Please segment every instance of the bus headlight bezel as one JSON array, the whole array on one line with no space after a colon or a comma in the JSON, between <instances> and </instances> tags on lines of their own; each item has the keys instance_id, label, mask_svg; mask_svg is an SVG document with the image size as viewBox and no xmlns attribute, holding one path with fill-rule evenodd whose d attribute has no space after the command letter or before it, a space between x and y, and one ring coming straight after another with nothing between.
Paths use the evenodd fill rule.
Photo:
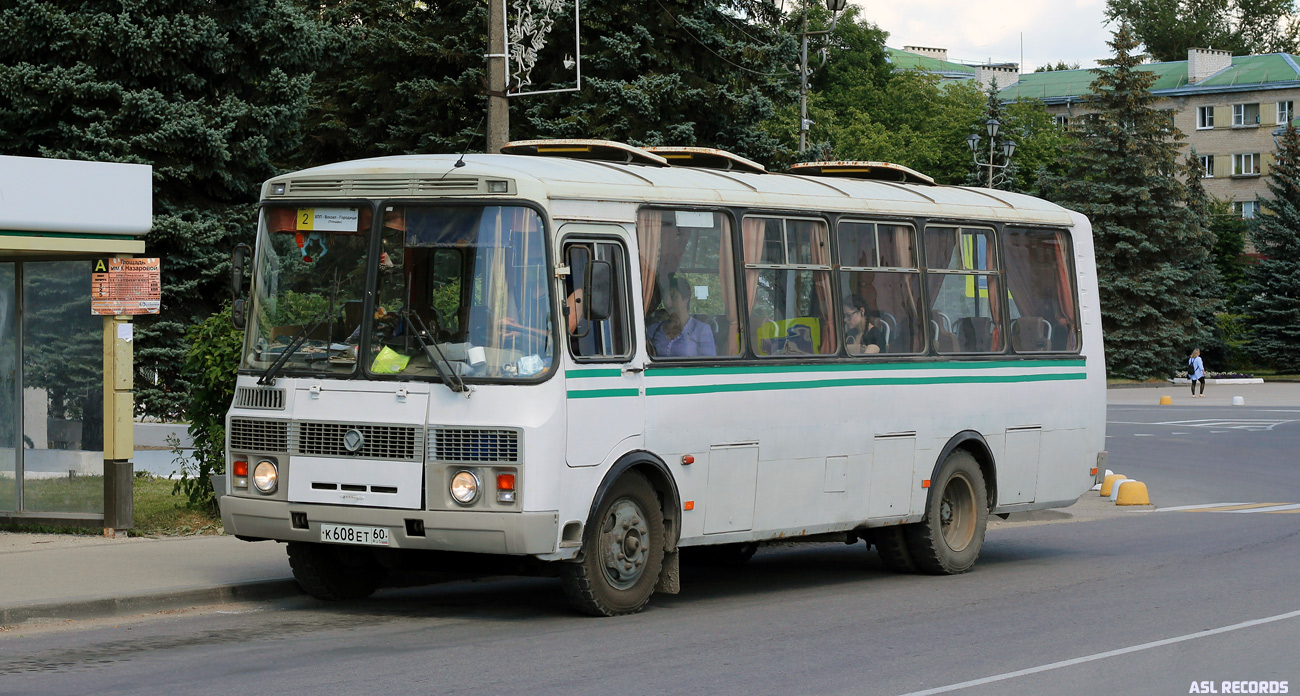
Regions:
<instances>
[{"instance_id":1,"label":"bus headlight bezel","mask_svg":"<svg viewBox=\"0 0 1300 696\"><path fill-rule=\"evenodd\" d=\"M468 469L458 469L451 478L448 490L453 501L462 506L470 506L476 503L481 496L482 486L481 481L476 473Z\"/></svg>"},{"instance_id":2,"label":"bus headlight bezel","mask_svg":"<svg viewBox=\"0 0 1300 696\"><path fill-rule=\"evenodd\" d=\"M257 463L253 471L252 481L254 486L260 493L267 494L272 494L278 489L278 468L274 461L263 459Z\"/></svg>"}]
</instances>

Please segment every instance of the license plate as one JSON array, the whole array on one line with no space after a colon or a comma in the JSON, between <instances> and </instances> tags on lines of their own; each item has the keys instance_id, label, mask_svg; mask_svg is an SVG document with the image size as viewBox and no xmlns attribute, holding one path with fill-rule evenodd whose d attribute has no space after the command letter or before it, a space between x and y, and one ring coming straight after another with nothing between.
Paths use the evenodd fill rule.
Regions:
<instances>
[{"instance_id":1,"label":"license plate","mask_svg":"<svg viewBox=\"0 0 1300 696\"><path fill-rule=\"evenodd\" d=\"M331 543L382 546L389 546L389 534L388 529L380 527L368 527L348 525L321 524L321 542Z\"/></svg>"}]
</instances>

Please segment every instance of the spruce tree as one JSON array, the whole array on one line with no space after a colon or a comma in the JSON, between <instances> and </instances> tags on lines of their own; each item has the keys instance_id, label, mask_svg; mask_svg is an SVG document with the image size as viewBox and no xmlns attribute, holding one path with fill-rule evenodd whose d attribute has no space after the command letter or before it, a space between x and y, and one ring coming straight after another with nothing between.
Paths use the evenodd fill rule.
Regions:
<instances>
[{"instance_id":1,"label":"spruce tree","mask_svg":"<svg viewBox=\"0 0 1300 696\"><path fill-rule=\"evenodd\" d=\"M13 0L0 13L0 152L11 155L152 164L154 181L154 220L145 253L162 258L162 314L136 320L136 407L148 415L176 416L186 385L179 370L185 356L185 328L216 310L228 293L229 252L236 240L251 240L260 185L299 146L299 125L320 46L318 25L291 0L237 0L220 3L197 3L178 0L138 0L128 3L105 0Z\"/></svg>"},{"instance_id":2,"label":"spruce tree","mask_svg":"<svg viewBox=\"0 0 1300 696\"><path fill-rule=\"evenodd\" d=\"M1289 123L1282 135L1267 184L1272 198L1263 202L1264 213L1255 218L1248 233L1261 260L1247 269L1247 282L1243 293L1248 299L1246 308L1250 342L1246 348L1249 355L1261 364L1289 372L1300 372L1300 135L1294 125Z\"/></svg>"},{"instance_id":3,"label":"spruce tree","mask_svg":"<svg viewBox=\"0 0 1300 696\"><path fill-rule=\"evenodd\" d=\"M1087 106L1093 112L1077 121L1079 137L1067 148L1068 172L1045 179L1054 200L1089 217L1093 228L1107 364L1111 376L1141 379L1171 375L1194 344L1206 336L1199 306L1206 300L1192 269L1204 264L1211 241L1197 214L1187 206L1188 188L1179 178L1179 143L1184 138L1174 125L1170 111L1156 109L1150 89L1155 73L1136 69L1143 62L1130 28L1121 26L1110 43L1116 55L1100 62Z\"/></svg>"}]
</instances>

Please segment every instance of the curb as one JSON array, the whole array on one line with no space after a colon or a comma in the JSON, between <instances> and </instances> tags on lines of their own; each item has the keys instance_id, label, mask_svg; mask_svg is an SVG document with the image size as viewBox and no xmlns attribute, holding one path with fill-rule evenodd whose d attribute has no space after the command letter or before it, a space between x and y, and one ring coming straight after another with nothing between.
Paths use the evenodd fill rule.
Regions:
<instances>
[{"instance_id":1,"label":"curb","mask_svg":"<svg viewBox=\"0 0 1300 696\"><path fill-rule=\"evenodd\" d=\"M0 608L0 626L11 626L38 619L61 620L77 620L91 618L100 618L187 608L191 606L280 599L305 595L293 579L279 579L226 585L174 590L148 594L24 605Z\"/></svg>"}]
</instances>

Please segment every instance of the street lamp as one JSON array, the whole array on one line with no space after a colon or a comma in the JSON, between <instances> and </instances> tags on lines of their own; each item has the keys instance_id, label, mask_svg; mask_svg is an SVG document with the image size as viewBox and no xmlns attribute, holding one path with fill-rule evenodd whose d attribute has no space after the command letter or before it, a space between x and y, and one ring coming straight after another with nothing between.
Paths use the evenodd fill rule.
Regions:
<instances>
[{"instance_id":1,"label":"street lamp","mask_svg":"<svg viewBox=\"0 0 1300 696\"><path fill-rule=\"evenodd\" d=\"M972 153L973 162L978 166L988 167L988 188L993 188L994 170L1008 167L1016 148L1016 142L1009 140L998 141L997 137L1001 124L993 117L984 122L989 141L989 151L988 162L982 163L978 161L978 155L980 148L980 135L973 133L966 137L966 142ZM1001 148L1004 159L1004 164L995 164L995 150L997 146Z\"/></svg>"},{"instance_id":2,"label":"street lamp","mask_svg":"<svg viewBox=\"0 0 1300 696\"><path fill-rule=\"evenodd\" d=\"M826 0L827 9L832 12L833 19L831 27L825 30L809 32L807 26L807 12L804 13L801 35L800 74L800 95L801 99L799 133L799 146L798 150L801 154L806 151L807 143L807 133L812 122L807 118L808 64L808 40L810 36L824 35L833 32L838 20L839 14L846 6L848 0Z\"/></svg>"}]
</instances>

